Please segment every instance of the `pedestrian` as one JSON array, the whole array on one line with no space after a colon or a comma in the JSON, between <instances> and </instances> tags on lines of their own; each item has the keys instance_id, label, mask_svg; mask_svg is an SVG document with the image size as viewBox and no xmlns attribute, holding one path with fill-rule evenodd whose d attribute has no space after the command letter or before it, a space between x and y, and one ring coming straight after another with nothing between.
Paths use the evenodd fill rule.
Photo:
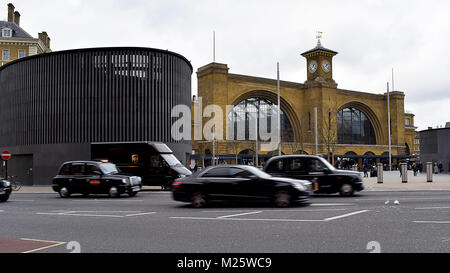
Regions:
<instances>
[{"instance_id":1,"label":"pedestrian","mask_svg":"<svg viewBox=\"0 0 450 273\"><path fill-rule=\"evenodd\" d=\"M412 169L413 169L414 176L417 176L417 171L418 169L416 164L415 161L412 165Z\"/></svg>"},{"instance_id":2,"label":"pedestrian","mask_svg":"<svg viewBox=\"0 0 450 273\"><path fill-rule=\"evenodd\" d=\"M364 159L363 161L363 165L364 177L368 177L368 164L367 159Z\"/></svg>"},{"instance_id":3,"label":"pedestrian","mask_svg":"<svg viewBox=\"0 0 450 273\"><path fill-rule=\"evenodd\" d=\"M399 167L400 177L402 177L402 167L400 163Z\"/></svg>"},{"instance_id":4,"label":"pedestrian","mask_svg":"<svg viewBox=\"0 0 450 273\"><path fill-rule=\"evenodd\" d=\"M443 165L441 161L440 161L438 167L439 169L439 173L442 173L443 171Z\"/></svg>"}]
</instances>

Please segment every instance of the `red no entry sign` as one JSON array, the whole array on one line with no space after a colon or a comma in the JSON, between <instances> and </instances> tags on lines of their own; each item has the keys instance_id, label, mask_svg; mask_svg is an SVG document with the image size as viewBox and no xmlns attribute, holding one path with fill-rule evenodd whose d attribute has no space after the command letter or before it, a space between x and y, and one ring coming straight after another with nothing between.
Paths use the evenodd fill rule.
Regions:
<instances>
[{"instance_id":1,"label":"red no entry sign","mask_svg":"<svg viewBox=\"0 0 450 273\"><path fill-rule=\"evenodd\" d=\"M1 154L2 159L7 160L9 160L11 158L11 154L10 152L6 150L5 152L4 150Z\"/></svg>"}]
</instances>

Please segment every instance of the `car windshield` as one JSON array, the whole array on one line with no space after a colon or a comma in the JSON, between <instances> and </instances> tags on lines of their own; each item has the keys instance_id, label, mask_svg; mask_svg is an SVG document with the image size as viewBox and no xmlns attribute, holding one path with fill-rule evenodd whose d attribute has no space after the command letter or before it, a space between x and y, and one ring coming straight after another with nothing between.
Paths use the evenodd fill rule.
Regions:
<instances>
[{"instance_id":1,"label":"car windshield","mask_svg":"<svg viewBox=\"0 0 450 273\"><path fill-rule=\"evenodd\" d=\"M119 170L115 164L111 163L102 163L101 165L100 163L100 168L104 174L114 174L119 173Z\"/></svg>"},{"instance_id":2,"label":"car windshield","mask_svg":"<svg viewBox=\"0 0 450 273\"><path fill-rule=\"evenodd\" d=\"M268 178L272 177L272 176L265 172L255 167L249 166L247 167L246 165L245 169L246 169L255 175L260 178Z\"/></svg>"},{"instance_id":3,"label":"car windshield","mask_svg":"<svg viewBox=\"0 0 450 273\"><path fill-rule=\"evenodd\" d=\"M174 167L179 166L183 166L179 160L172 154L162 154L163 159L166 161L169 166Z\"/></svg>"}]
</instances>

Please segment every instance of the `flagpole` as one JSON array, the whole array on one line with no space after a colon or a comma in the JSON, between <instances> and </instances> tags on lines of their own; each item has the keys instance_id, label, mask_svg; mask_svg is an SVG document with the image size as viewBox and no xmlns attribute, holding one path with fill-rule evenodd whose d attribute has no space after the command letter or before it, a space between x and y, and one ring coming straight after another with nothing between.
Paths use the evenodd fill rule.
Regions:
<instances>
[{"instance_id":1,"label":"flagpole","mask_svg":"<svg viewBox=\"0 0 450 273\"><path fill-rule=\"evenodd\" d=\"M213 61L215 64L215 31L213 31Z\"/></svg>"}]
</instances>

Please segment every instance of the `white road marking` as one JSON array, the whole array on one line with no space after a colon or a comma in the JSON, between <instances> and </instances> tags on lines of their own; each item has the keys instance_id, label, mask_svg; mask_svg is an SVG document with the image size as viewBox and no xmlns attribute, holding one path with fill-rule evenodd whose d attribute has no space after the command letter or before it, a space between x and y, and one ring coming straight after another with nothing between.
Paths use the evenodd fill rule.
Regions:
<instances>
[{"instance_id":1,"label":"white road marking","mask_svg":"<svg viewBox=\"0 0 450 273\"><path fill-rule=\"evenodd\" d=\"M253 211L251 212L243 213L231 215L222 216L218 217L217 218L221 219L234 217L239 216L254 214L257 214L263 212L261 211Z\"/></svg>"},{"instance_id":2,"label":"white road marking","mask_svg":"<svg viewBox=\"0 0 450 273\"><path fill-rule=\"evenodd\" d=\"M412 221L415 223L424 223L439 224L450 224L450 221Z\"/></svg>"},{"instance_id":3,"label":"white road marking","mask_svg":"<svg viewBox=\"0 0 450 273\"><path fill-rule=\"evenodd\" d=\"M363 213L370 211L368 210L363 210L345 214L320 220L293 219L266 219L258 218L254 219L248 218L233 218L233 217L246 215L262 213L263 212L267 212L267 210L263 211L255 211L237 214L222 216L213 218L209 217L168 217L174 219L178 219L201 220L223 220L246 221L261 221L284 222L326 222L351 216ZM279 210L285 212L294 212L299 210ZM330 211L328 210L322 210L325 211ZM276 210L271 210L274 211Z\"/></svg>"},{"instance_id":4,"label":"white road marking","mask_svg":"<svg viewBox=\"0 0 450 273\"><path fill-rule=\"evenodd\" d=\"M35 200L23 200L17 199L13 199L9 201L14 202L35 202Z\"/></svg>"},{"instance_id":5,"label":"white road marking","mask_svg":"<svg viewBox=\"0 0 450 273\"><path fill-rule=\"evenodd\" d=\"M103 217L120 218L138 216L140 216L154 214L157 212L151 212L129 211L52 211L54 212L42 213L37 213L35 214L42 215L49 215L70 216L74 216L93 217ZM125 215L102 214L95 214L98 213L128 213Z\"/></svg>"},{"instance_id":6,"label":"white road marking","mask_svg":"<svg viewBox=\"0 0 450 273\"><path fill-rule=\"evenodd\" d=\"M103 215L87 214L69 213L36 213L39 215L51 215L68 216L77 216L94 217L107 217L118 218L122 218L125 216L115 215Z\"/></svg>"},{"instance_id":7,"label":"white road marking","mask_svg":"<svg viewBox=\"0 0 450 273\"><path fill-rule=\"evenodd\" d=\"M323 220L307 220L287 219L261 219L255 218L257 219L243 218L216 218L196 217L169 217L172 219L180 219L199 220L210 220L229 221L261 221L290 222L326 222Z\"/></svg>"},{"instance_id":8,"label":"white road marking","mask_svg":"<svg viewBox=\"0 0 450 273\"><path fill-rule=\"evenodd\" d=\"M425 207L423 208L416 208L416 210L426 210L441 209L450 209L450 207Z\"/></svg>"},{"instance_id":9,"label":"white road marking","mask_svg":"<svg viewBox=\"0 0 450 273\"><path fill-rule=\"evenodd\" d=\"M342 215L328 218L324 219L326 221L330 221L343 218L359 214L364 213L370 211L368 210L360 210L362 211L358 211Z\"/></svg>"},{"instance_id":10,"label":"white road marking","mask_svg":"<svg viewBox=\"0 0 450 273\"><path fill-rule=\"evenodd\" d=\"M154 214L157 212L147 212L145 213L141 213L131 214L125 215L125 217L140 216Z\"/></svg>"},{"instance_id":11,"label":"white road marking","mask_svg":"<svg viewBox=\"0 0 450 273\"><path fill-rule=\"evenodd\" d=\"M314 210L301 209L297 210L293 209L269 209L267 210L262 210L262 212L313 212L332 211L344 211L348 209L312 209ZM247 212L245 211L238 210L234 211L226 211L228 210L221 211L217 210L215 211L203 211L201 212L208 213L224 213L243 212Z\"/></svg>"},{"instance_id":12,"label":"white road marking","mask_svg":"<svg viewBox=\"0 0 450 273\"><path fill-rule=\"evenodd\" d=\"M0 212L4 212L4 210L0 210Z\"/></svg>"},{"instance_id":13,"label":"white road marking","mask_svg":"<svg viewBox=\"0 0 450 273\"><path fill-rule=\"evenodd\" d=\"M140 202L144 201L143 199L135 200L101 200L97 199L89 200L84 199L86 200L72 200L70 201L77 202Z\"/></svg>"},{"instance_id":14,"label":"white road marking","mask_svg":"<svg viewBox=\"0 0 450 273\"><path fill-rule=\"evenodd\" d=\"M349 206L354 205L356 204L348 203L314 203L309 206Z\"/></svg>"}]
</instances>

